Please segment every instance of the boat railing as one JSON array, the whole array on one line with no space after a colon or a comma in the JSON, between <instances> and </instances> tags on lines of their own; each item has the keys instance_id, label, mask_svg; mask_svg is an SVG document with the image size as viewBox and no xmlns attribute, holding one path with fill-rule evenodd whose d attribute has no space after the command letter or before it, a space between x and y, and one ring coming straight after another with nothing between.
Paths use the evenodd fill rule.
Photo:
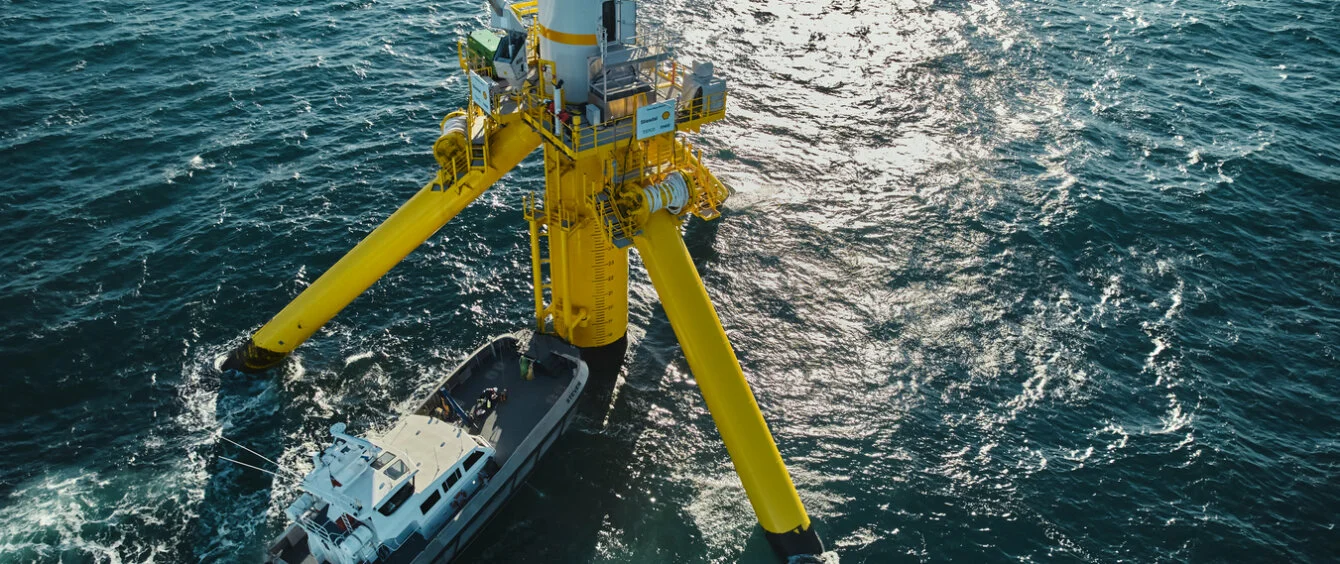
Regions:
<instances>
[{"instance_id":1,"label":"boat railing","mask_svg":"<svg viewBox=\"0 0 1340 564\"><path fill-rule=\"evenodd\" d=\"M575 411L569 411L555 424L526 456L518 460L508 460L498 471L511 468L511 473L499 484L494 477L489 477L481 487L480 491L492 486L497 488L491 496L464 521L451 526L455 526L457 533L431 554L425 553L416 562L440 559L445 555L457 555L470 536L461 534L470 531L477 532L493 515L499 507L529 476L544 453L550 449L574 416ZM475 497L471 497L471 502L476 501ZM449 520L457 518L454 514Z\"/></svg>"},{"instance_id":2,"label":"boat railing","mask_svg":"<svg viewBox=\"0 0 1340 564\"><path fill-rule=\"evenodd\" d=\"M313 509L299 517L298 521L309 534L318 537L323 540L325 545L336 547L347 537L351 534L353 527L346 529L341 529L320 510Z\"/></svg>"}]
</instances>

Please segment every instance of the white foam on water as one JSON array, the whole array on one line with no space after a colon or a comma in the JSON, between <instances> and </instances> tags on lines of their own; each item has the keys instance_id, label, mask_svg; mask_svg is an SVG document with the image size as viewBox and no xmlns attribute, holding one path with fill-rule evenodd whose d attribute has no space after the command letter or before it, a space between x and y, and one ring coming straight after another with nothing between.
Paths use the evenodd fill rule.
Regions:
<instances>
[{"instance_id":1,"label":"white foam on water","mask_svg":"<svg viewBox=\"0 0 1340 564\"><path fill-rule=\"evenodd\" d=\"M1176 286L1169 294L1170 304L1163 316L1165 320L1172 319L1179 313L1183 302L1183 295L1185 284L1183 280L1178 279Z\"/></svg>"},{"instance_id":2,"label":"white foam on water","mask_svg":"<svg viewBox=\"0 0 1340 564\"><path fill-rule=\"evenodd\" d=\"M1188 426L1192 423L1193 418L1191 413L1183 411L1181 403L1174 394L1168 394L1169 408L1167 412L1161 419L1163 426L1154 432L1160 434L1174 433Z\"/></svg>"},{"instance_id":3,"label":"white foam on water","mask_svg":"<svg viewBox=\"0 0 1340 564\"><path fill-rule=\"evenodd\" d=\"M100 562L153 562L162 554L171 554L172 550L165 542L155 541L146 544L137 539L136 528L146 525L184 531L192 518L190 506L200 499L194 490L180 486L199 477L191 462L183 460L164 469L122 470L106 473L78 468L67 468L36 478L18 486L0 510L0 559L63 559L73 552Z\"/></svg>"},{"instance_id":4,"label":"white foam on water","mask_svg":"<svg viewBox=\"0 0 1340 564\"><path fill-rule=\"evenodd\" d=\"M1116 440L1110 443L1106 446L1106 450L1113 451L1126 447L1129 441L1130 435L1124 428L1118 425L1109 424L1099 431L1099 434L1112 434L1116 436Z\"/></svg>"},{"instance_id":5,"label":"white foam on water","mask_svg":"<svg viewBox=\"0 0 1340 564\"><path fill-rule=\"evenodd\" d=\"M624 561L630 559L633 551L622 539L625 534L623 530L613 525L607 513L602 519L601 527L596 537L595 554L604 559L612 561Z\"/></svg>"},{"instance_id":6,"label":"white foam on water","mask_svg":"<svg viewBox=\"0 0 1340 564\"><path fill-rule=\"evenodd\" d=\"M344 359L344 366L347 367L359 361L371 358L374 356L374 352L370 351L366 351L361 353L357 353L349 356Z\"/></svg>"},{"instance_id":7,"label":"white foam on water","mask_svg":"<svg viewBox=\"0 0 1340 564\"><path fill-rule=\"evenodd\" d=\"M801 555L793 556L788 559L788 564L813 564L817 562L823 564L838 564L840 561L838 552L834 551L827 551L822 554L817 556L817 558L813 555Z\"/></svg>"}]
</instances>

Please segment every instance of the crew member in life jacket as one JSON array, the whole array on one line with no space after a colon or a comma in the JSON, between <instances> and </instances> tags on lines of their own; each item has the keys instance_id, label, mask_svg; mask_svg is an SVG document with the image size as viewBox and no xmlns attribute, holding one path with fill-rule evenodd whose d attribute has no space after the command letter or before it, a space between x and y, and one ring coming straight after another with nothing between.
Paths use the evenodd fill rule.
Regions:
<instances>
[{"instance_id":1,"label":"crew member in life jacket","mask_svg":"<svg viewBox=\"0 0 1340 564\"><path fill-rule=\"evenodd\" d=\"M491 387L483 390L473 407L471 414L472 418L477 422L481 421L496 409L497 405L507 399L507 390L495 387Z\"/></svg>"}]
</instances>

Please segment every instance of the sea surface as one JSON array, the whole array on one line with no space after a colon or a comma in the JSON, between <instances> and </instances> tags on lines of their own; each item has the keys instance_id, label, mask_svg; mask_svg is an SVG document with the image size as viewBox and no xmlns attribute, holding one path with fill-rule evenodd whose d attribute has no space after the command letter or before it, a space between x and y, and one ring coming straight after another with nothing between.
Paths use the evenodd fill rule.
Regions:
<instances>
[{"instance_id":1,"label":"sea surface","mask_svg":"<svg viewBox=\"0 0 1340 564\"><path fill-rule=\"evenodd\" d=\"M1340 6L1324 0L748 1L673 0L642 5L643 20L668 30L682 57L713 62L733 88L728 118L697 135L712 169L736 191L718 222L692 221L685 236L810 514L841 562L1328 562L1340 554ZM248 456L221 435L303 470L335 421L359 431L386 425L477 344L531 322L529 252L520 199L543 185L539 160L524 163L319 332L284 368L258 378L218 374L213 363L268 319L431 177L438 120L467 101L454 41L485 22L483 1L0 1L0 562L255 562L280 528L295 485L218 459ZM578 424L470 550L467 562L768 562L771 557L653 289L634 257L629 361L609 393L584 403Z\"/></svg>"}]
</instances>

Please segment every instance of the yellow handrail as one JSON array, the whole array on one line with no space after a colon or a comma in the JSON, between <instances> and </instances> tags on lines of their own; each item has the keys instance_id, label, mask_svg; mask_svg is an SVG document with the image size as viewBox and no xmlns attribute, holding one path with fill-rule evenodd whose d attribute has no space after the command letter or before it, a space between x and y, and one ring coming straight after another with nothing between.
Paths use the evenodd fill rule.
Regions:
<instances>
[{"instance_id":1,"label":"yellow handrail","mask_svg":"<svg viewBox=\"0 0 1340 564\"><path fill-rule=\"evenodd\" d=\"M527 0L529 1L518 2L510 5L509 8L517 18L518 22L522 22L524 25L525 18L533 16L538 13L538 0Z\"/></svg>"}]
</instances>

